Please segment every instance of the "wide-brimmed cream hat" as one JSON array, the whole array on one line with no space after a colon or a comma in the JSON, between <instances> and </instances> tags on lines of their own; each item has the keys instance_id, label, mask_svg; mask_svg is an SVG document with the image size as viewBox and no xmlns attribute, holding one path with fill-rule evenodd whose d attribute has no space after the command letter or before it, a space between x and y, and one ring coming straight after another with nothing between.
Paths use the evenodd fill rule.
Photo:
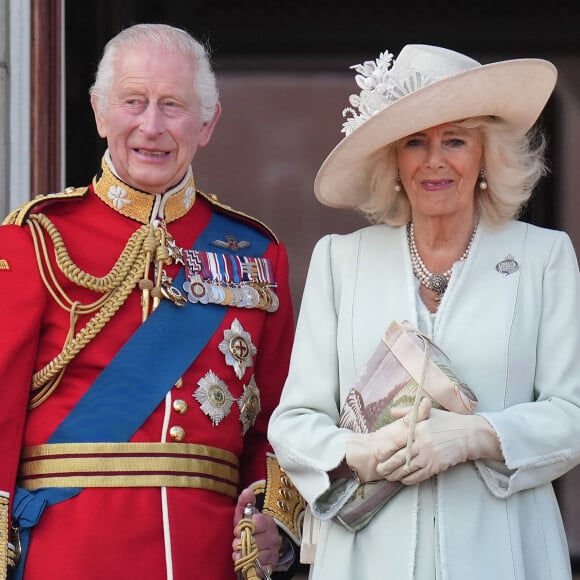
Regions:
<instances>
[{"instance_id":1,"label":"wide-brimmed cream hat","mask_svg":"<svg viewBox=\"0 0 580 580\"><path fill-rule=\"evenodd\" d=\"M319 201L327 206L348 208L359 207L369 197L370 161L376 151L410 134L445 123L478 116L495 116L525 133L532 127L543 109L555 86L558 71L551 62L540 59L520 59L503 61L484 65L460 53L439 47L424 45L406 45L394 61L390 53L384 52L374 61L369 61L352 67L357 72L356 81L361 89L360 95L350 95L350 106L343 113L350 112L353 116L344 123L345 138L334 148L323 163L315 179L314 190Z\"/></svg>"}]
</instances>

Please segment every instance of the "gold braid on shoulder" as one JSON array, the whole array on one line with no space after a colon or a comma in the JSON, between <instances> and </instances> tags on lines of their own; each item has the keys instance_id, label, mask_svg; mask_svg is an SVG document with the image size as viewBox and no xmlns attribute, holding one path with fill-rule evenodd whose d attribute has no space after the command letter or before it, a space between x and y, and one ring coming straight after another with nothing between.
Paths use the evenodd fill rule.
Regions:
<instances>
[{"instance_id":1,"label":"gold braid on shoulder","mask_svg":"<svg viewBox=\"0 0 580 580\"><path fill-rule=\"evenodd\" d=\"M144 245L159 245L162 232L150 225L143 225L131 236L115 264L108 274L102 277L96 277L80 269L71 259L60 234L52 222L44 214L32 214L27 219L35 248L39 272L47 289L58 305L70 314L70 328L61 352L49 363L33 375L30 408L38 407L52 394L60 382L67 366L76 356L102 329L124 303L132 291L148 271L151 252L144 249ZM53 244L57 266L67 279L76 285L103 294L92 303L83 304L70 298L58 282L50 259L45 237L47 233ZM93 315L83 328L77 332L75 327L80 315Z\"/></svg>"}]
</instances>

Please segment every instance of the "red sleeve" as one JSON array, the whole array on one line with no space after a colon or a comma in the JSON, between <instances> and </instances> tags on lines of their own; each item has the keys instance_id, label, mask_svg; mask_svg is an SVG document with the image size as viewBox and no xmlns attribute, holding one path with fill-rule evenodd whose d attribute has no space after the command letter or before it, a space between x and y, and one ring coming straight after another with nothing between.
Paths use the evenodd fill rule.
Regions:
<instances>
[{"instance_id":1,"label":"red sleeve","mask_svg":"<svg viewBox=\"0 0 580 580\"><path fill-rule=\"evenodd\" d=\"M28 228L14 225L0 226L0 446L0 490L8 493L10 497L10 510L14 491L24 425L42 318L46 297L45 288L39 273L34 248Z\"/></svg>"},{"instance_id":2,"label":"red sleeve","mask_svg":"<svg viewBox=\"0 0 580 580\"><path fill-rule=\"evenodd\" d=\"M294 317L289 282L289 267L286 249L281 243L273 247L277 249L277 255L271 259L275 265L276 293L279 299L279 309L267 316L259 343L255 366L256 382L260 390L261 411L253 428L247 433L241 462L242 476L242 488L256 481L265 479L266 452L273 452L267 440L267 430L270 417L279 400L287 375L294 333Z\"/></svg>"}]
</instances>

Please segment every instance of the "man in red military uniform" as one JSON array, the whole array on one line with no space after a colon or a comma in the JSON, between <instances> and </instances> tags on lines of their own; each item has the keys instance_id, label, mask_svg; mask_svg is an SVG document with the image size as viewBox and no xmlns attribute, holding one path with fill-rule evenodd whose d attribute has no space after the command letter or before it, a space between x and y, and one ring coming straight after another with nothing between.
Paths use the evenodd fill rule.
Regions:
<instances>
[{"instance_id":1,"label":"man in red military uniform","mask_svg":"<svg viewBox=\"0 0 580 580\"><path fill-rule=\"evenodd\" d=\"M298 530L302 502L270 454L265 432L270 413L276 404L285 378L293 332L286 251L267 227L196 190L190 165L198 147L206 146L221 112L215 82L204 48L182 30L163 25L137 25L118 34L106 47L90 94L98 130L109 146L90 186L37 198L9 215L0 229L0 465L0 574L33 580L174 579L233 579L240 543L233 534L245 504L265 501L262 512L254 514L254 536L259 552L258 575L286 568Z\"/></svg>"}]
</instances>

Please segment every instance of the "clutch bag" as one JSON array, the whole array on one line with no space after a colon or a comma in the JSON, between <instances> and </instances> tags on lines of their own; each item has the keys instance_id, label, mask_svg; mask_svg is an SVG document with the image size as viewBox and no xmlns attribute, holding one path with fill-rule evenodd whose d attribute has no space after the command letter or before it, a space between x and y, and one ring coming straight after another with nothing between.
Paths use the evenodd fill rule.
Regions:
<instances>
[{"instance_id":1,"label":"clutch bag","mask_svg":"<svg viewBox=\"0 0 580 580\"><path fill-rule=\"evenodd\" d=\"M477 398L468 386L462 382L450 368L448 359L436 345L407 321L400 323L393 321L389 327L348 393L339 418L338 426L362 433L372 432L394 421L391 410L398 406L412 407L411 413L415 415L420 400L425 397L431 397L433 406L464 414L473 413L477 404ZM340 523L352 531L363 529L372 518L404 485L399 482L390 482L386 480L362 482L335 516ZM410 449L414 427L414 416L412 415L408 449Z\"/></svg>"}]
</instances>

